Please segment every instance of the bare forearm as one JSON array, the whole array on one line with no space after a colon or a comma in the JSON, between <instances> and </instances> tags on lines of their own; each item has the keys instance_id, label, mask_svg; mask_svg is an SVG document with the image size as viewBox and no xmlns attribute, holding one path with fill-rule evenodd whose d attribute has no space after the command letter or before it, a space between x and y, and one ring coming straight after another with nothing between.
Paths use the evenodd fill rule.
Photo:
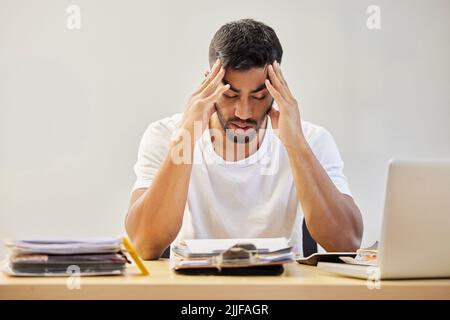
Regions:
<instances>
[{"instance_id":1,"label":"bare forearm","mask_svg":"<svg viewBox=\"0 0 450 320\"><path fill-rule=\"evenodd\" d=\"M278 131L277 135L283 143L288 153L291 167L293 174L298 197L303 209L308 228L314 239L318 242L328 251L353 251L359 246L362 234L362 221L360 213L352 198L339 192L311 150L302 132L301 119L297 100L291 92L281 70L279 63L275 62L268 67L269 78L265 82L267 89L277 103L279 110L272 109L270 113L273 127Z\"/></svg>"},{"instance_id":2,"label":"bare forearm","mask_svg":"<svg viewBox=\"0 0 450 320\"><path fill-rule=\"evenodd\" d=\"M186 204L193 159L194 145L207 127L211 114L215 112L215 103L222 94L230 88L230 84L224 85L222 80L226 71L218 58L215 64L195 92L190 96L185 110L176 141L172 142L165 160L158 172L150 188L145 191L130 207L126 221L126 229L140 254L145 258L150 259L158 258L162 252L176 237L181 227Z\"/></svg>"},{"instance_id":3,"label":"bare forearm","mask_svg":"<svg viewBox=\"0 0 450 320\"><path fill-rule=\"evenodd\" d=\"M306 141L302 140L296 147L288 150L291 168L293 172L297 193L299 199L303 209L308 229L315 240L327 251L355 251L359 246L361 241L363 226L360 211L354 203L352 198L343 194L338 190L314 155Z\"/></svg>"},{"instance_id":4,"label":"bare forearm","mask_svg":"<svg viewBox=\"0 0 450 320\"><path fill-rule=\"evenodd\" d=\"M127 216L126 225L127 231L131 239L142 256L147 259L154 259L158 258L162 252L176 237L181 227L188 191L190 177L192 166L192 161L186 164L176 164L173 159L174 146L171 146L165 160L162 165L151 186L130 208Z\"/></svg>"}]
</instances>

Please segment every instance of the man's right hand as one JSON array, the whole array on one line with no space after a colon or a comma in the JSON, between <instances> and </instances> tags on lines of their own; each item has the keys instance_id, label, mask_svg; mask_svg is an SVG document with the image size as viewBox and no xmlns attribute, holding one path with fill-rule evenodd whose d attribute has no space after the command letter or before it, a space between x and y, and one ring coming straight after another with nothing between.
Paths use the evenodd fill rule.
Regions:
<instances>
[{"instance_id":1,"label":"man's right hand","mask_svg":"<svg viewBox=\"0 0 450 320\"><path fill-rule=\"evenodd\" d=\"M188 130L192 138L194 135L194 124L197 122L201 122L202 134L207 127L210 117L215 111L215 103L222 94L229 89L230 85L224 85L222 81L225 73L225 69L222 66L220 59L217 59L210 72L205 74L205 78L196 91L189 98L183 117L181 128L182 129ZM193 142L197 140L199 136L193 138Z\"/></svg>"}]
</instances>

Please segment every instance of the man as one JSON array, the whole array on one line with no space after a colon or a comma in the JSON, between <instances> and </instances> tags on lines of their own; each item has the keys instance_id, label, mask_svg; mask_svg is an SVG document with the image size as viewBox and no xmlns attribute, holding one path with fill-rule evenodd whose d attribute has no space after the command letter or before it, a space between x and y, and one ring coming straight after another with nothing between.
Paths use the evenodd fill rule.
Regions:
<instances>
[{"instance_id":1,"label":"man","mask_svg":"<svg viewBox=\"0 0 450 320\"><path fill-rule=\"evenodd\" d=\"M137 175L126 220L126 230L143 259L157 259L170 244L184 239L201 238L232 238L287 237L296 252L302 253L302 223L304 218L311 237L327 251L354 251L359 247L363 229L361 214L353 200L343 170L343 163L333 138L325 129L302 120L296 100L290 90L281 70L282 48L274 30L265 24L249 19L227 23L217 31L210 44L209 61L211 68L198 88L190 97L185 112L150 124L141 141L135 171Z\"/></svg>"}]
</instances>

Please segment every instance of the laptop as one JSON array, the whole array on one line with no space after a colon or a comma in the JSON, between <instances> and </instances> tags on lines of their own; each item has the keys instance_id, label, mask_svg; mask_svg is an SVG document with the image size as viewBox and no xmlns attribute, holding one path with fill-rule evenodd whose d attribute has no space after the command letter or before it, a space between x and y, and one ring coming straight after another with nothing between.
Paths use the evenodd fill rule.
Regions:
<instances>
[{"instance_id":1,"label":"laptop","mask_svg":"<svg viewBox=\"0 0 450 320\"><path fill-rule=\"evenodd\" d=\"M389 164L387 184L381 234L376 265L370 266L340 263L318 262L318 268L325 271L358 278L396 279L415 278L450 278L450 159L447 160L420 161L414 160L391 160Z\"/></svg>"}]
</instances>

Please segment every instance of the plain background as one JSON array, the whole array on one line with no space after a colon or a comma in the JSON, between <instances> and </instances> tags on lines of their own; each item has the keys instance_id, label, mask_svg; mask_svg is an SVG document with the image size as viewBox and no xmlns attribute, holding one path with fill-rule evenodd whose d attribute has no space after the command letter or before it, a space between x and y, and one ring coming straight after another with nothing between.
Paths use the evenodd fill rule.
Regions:
<instances>
[{"instance_id":1,"label":"plain background","mask_svg":"<svg viewBox=\"0 0 450 320\"><path fill-rule=\"evenodd\" d=\"M341 151L352 192L363 213L365 226L363 245L369 245L378 239L383 205L388 160L393 157L450 157L450 1L347 1L206 1L123 1L0 0L0 238L117 236L124 233L124 219L131 189L135 179L133 169L140 139L148 123L183 110L188 96L200 82L207 66L208 46L213 33L224 23L241 18L253 18L267 23L276 30L284 49L282 66L290 86L299 101L302 118L326 127L334 136ZM81 7L81 30L70 30L66 28L67 8L71 3ZM369 30L366 25L368 6L373 4L381 7L381 30ZM1 247L0 258L6 252Z\"/></svg>"}]
</instances>

